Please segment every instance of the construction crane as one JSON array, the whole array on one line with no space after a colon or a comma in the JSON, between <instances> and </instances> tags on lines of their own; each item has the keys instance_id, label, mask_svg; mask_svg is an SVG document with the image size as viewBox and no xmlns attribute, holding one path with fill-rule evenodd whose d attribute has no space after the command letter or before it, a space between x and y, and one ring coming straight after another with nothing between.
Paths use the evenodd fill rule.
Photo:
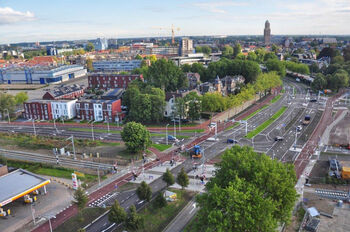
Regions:
<instances>
[{"instance_id":1,"label":"construction crane","mask_svg":"<svg viewBox=\"0 0 350 232\"><path fill-rule=\"evenodd\" d=\"M161 30L171 30L172 36L172 43L174 46L175 42L175 30L178 31L180 31L180 29L178 26L177 28L172 25L171 28L163 27L159 27L161 28L155 27Z\"/></svg>"}]
</instances>

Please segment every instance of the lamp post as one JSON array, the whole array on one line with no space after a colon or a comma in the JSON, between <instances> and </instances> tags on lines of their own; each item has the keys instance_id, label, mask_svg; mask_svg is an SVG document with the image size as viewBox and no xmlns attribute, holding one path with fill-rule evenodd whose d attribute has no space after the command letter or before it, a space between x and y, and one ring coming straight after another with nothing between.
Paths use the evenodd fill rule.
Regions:
<instances>
[{"instance_id":1,"label":"lamp post","mask_svg":"<svg viewBox=\"0 0 350 232\"><path fill-rule=\"evenodd\" d=\"M168 128L169 124L167 124L166 127L166 145L168 145Z\"/></svg>"},{"instance_id":2,"label":"lamp post","mask_svg":"<svg viewBox=\"0 0 350 232\"><path fill-rule=\"evenodd\" d=\"M94 121L91 123L92 135L92 139L94 142L94 135L93 124L98 121Z\"/></svg>"},{"instance_id":3,"label":"lamp post","mask_svg":"<svg viewBox=\"0 0 350 232\"><path fill-rule=\"evenodd\" d=\"M58 129L57 128L55 120L56 122L56 118L53 119L54 123L54 128L56 131L56 133L58 133Z\"/></svg>"},{"instance_id":4,"label":"lamp post","mask_svg":"<svg viewBox=\"0 0 350 232\"><path fill-rule=\"evenodd\" d=\"M65 140L70 140L71 139L72 146L74 158L75 161L76 159L76 154L74 142L74 137L72 134L70 137Z\"/></svg>"},{"instance_id":5,"label":"lamp post","mask_svg":"<svg viewBox=\"0 0 350 232\"><path fill-rule=\"evenodd\" d=\"M107 127L108 133L109 135L110 133L109 120L107 116L106 115L105 119L107 123Z\"/></svg>"},{"instance_id":6,"label":"lamp post","mask_svg":"<svg viewBox=\"0 0 350 232\"><path fill-rule=\"evenodd\" d=\"M4 109L6 112L7 110L8 122L10 125L10 118L8 109Z\"/></svg>"}]
</instances>

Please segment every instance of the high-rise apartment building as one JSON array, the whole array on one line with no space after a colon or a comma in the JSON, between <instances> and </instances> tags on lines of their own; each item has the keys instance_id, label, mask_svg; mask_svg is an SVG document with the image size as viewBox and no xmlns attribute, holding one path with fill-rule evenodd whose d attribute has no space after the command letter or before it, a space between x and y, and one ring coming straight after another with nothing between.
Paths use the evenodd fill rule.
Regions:
<instances>
[{"instance_id":1,"label":"high-rise apartment building","mask_svg":"<svg viewBox=\"0 0 350 232\"><path fill-rule=\"evenodd\" d=\"M268 20L265 22L264 35L264 41L265 45L269 45L271 41L271 33L270 24Z\"/></svg>"},{"instance_id":2,"label":"high-rise apartment building","mask_svg":"<svg viewBox=\"0 0 350 232\"><path fill-rule=\"evenodd\" d=\"M187 55L193 53L193 40L192 40L188 38L182 38L181 42L180 40L180 45L179 47L180 51L180 55L182 56Z\"/></svg>"}]
</instances>

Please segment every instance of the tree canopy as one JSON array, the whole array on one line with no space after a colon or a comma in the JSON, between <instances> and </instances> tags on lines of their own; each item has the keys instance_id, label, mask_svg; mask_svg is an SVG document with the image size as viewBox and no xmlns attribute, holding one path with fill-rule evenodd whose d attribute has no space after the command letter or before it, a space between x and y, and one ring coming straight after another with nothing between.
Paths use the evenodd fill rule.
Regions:
<instances>
[{"instance_id":1,"label":"tree canopy","mask_svg":"<svg viewBox=\"0 0 350 232\"><path fill-rule=\"evenodd\" d=\"M85 50L88 52L90 52L95 50L95 47L93 43L90 42L86 45Z\"/></svg>"},{"instance_id":2,"label":"tree canopy","mask_svg":"<svg viewBox=\"0 0 350 232\"><path fill-rule=\"evenodd\" d=\"M203 45L205 46L197 46L195 49L197 54L198 53L203 53L207 55L209 55L212 51L211 47L207 45Z\"/></svg>"},{"instance_id":3,"label":"tree canopy","mask_svg":"<svg viewBox=\"0 0 350 232\"><path fill-rule=\"evenodd\" d=\"M255 153L251 147L243 147L235 146L230 149L225 151L222 157L222 161L218 165L218 169L215 176L206 184L207 192L197 196L197 201L200 207L195 223L195 231L217 231L221 232L226 231L242 231L251 232L256 231L267 232L274 231L280 223L289 222L297 195L294 186L296 182L296 178L294 167L290 164L284 164L272 159L268 156Z\"/></svg>"},{"instance_id":4,"label":"tree canopy","mask_svg":"<svg viewBox=\"0 0 350 232\"><path fill-rule=\"evenodd\" d=\"M149 202L151 199L152 194L152 190L150 186L144 181L143 180L138 188L137 188L136 192L140 200L145 200Z\"/></svg>"},{"instance_id":5,"label":"tree canopy","mask_svg":"<svg viewBox=\"0 0 350 232\"><path fill-rule=\"evenodd\" d=\"M88 197L85 193L83 189L80 186L74 193L74 201L73 201L77 206L79 210L80 211L85 208L85 204L86 205L88 201Z\"/></svg>"},{"instance_id":6,"label":"tree canopy","mask_svg":"<svg viewBox=\"0 0 350 232\"><path fill-rule=\"evenodd\" d=\"M125 221L125 226L128 231L137 231L143 228L144 226L144 218L137 213L135 205L132 205L130 208Z\"/></svg>"},{"instance_id":7,"label":"tree canopy","mask_svg":"<svg viewBox=\"0 0 350 232\"><path fill-rule=\"evenodd\" d=\"M182 188L183 189L189 185L189 179L187 174L184 170L184 169L183 167L179 173L178 173L176 181Z\"/></svg>"},{"instance_id":8,"label":"tree canopy","mask_svg":"<svg viewBox=\"0 0 350 232\"><path fill-rule=\"evenodd\" d=\"M284 77L286 74L286 70L285 66L282 62L277 59L268 59L266 62L266 66L268 71L275 71L282 77Z\"/></svg>"},{"instance_id":9,"label":"tree canopy","mask_svg":"<svg viewBox=\"0 0 350 232\"><path fill-rule=\"evenodd\" d=\"M113 222L117 224L123 223L127 219L127 215L124 209L120 206L118 201L116 200L112 206L109 213L108 218L110 222Z\"/></svg>"},{"instance_id":10,"label":"tree canopy","mask_svg":"<svg viewBox=\"0 0 350 232\"><path fill-rule=\"evenodd\" d=\"M151 143L151 138L150 133L147 129L146 127L139 123L133 122L128 122L124 127L121 133L122 140L124 141L127 148L129 150L132 152L138 152L143 150L149 147Z\"/></svg>"},{"instance_id":11,"label":"tree canopy","mask_svg":"<svg viewBox=\"0 0 350 232\"><path fill-rule=\"evenodd\" d=\"M164 172L162 178L162 179L165 183L166 181L167 186L173 185L175 183L175 179L173 175L167 167L165 174Z\"/></svg>"}]
</instances>

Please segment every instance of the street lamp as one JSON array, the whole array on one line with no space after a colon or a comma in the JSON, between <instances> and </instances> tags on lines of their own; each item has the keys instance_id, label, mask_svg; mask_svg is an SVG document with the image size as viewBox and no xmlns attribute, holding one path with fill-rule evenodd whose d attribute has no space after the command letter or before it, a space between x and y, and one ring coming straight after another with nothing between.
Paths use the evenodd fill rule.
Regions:
<instances>
[{"instance_id":1,"label":"street lamp","mask_svg":"<svg viewBox=\"0 0 350 232\"><path fill-rule=\"evenodd\" d=\"M169 124L167 124L166 127L166 145L168 145L168 128Z\"/></svg>"},{"instance_id":2,"label":"street lamp","mask_svg":"<svg viewBox=\"0 0 350 232\"><path fill-rule=\"evenodd\" d=\"M94 142L94 136L93 123L97 122L98 121L94 121L91 123L92 135L92 139Z\"/></svg>"},{"instance_id":3,"label":"street lamp","mask_svg":"<svg viewBox=\"0 0 350 232\"><path fill-rule=\"evenodd\" d=\"M110 134L109 120L107 116L105 118L106 123L107 121L107 126L108 134Z\"/></svg>"},{"instance_id":4,"label":"street lamp","mask_svg":"<svg viewBox=\"0 0 350 232\"><path fill-rule=\"evenodd\" d=\"M52 232L53 231L51 221L51 219L55 219L56 217L53 215L46 215L48 216L44 216L44 218L48 219L50 230L50 232Z\"/></svg>"},{"instance_id":5,"label":"street lamp","mask_svg":"<svg viewBox=\"0 0 350 232\"><path fill-rule=\"evenodd\" d=\"M57 128L55 120L56 122L56 118L53 119L54 123L54 128L56 131L56 133L58 133L58 129Z\"/></svg>"},{"instance_id":6,"label":"street lamp","mask_svg":"<svg viewBox=\"0 0 350 232\"><path fill-rule=\"evenodd\" d=\"M72 146L74 158L75 161L76 159L76 154L74 142L74 137L75 136L71 135L72 136L66 139L67 140L71 139Z\"/></svg>"},{"instance_id":7,"label":"street lamp","mask_svg":"<svg viewBox=\"0 0 350 232\"><path fill-rule=\"evenodd\" d=\"M10 118L8 109L4 109L6 112L7 110L8 122L10 125Z\"/></svg>"}]
</instances>

